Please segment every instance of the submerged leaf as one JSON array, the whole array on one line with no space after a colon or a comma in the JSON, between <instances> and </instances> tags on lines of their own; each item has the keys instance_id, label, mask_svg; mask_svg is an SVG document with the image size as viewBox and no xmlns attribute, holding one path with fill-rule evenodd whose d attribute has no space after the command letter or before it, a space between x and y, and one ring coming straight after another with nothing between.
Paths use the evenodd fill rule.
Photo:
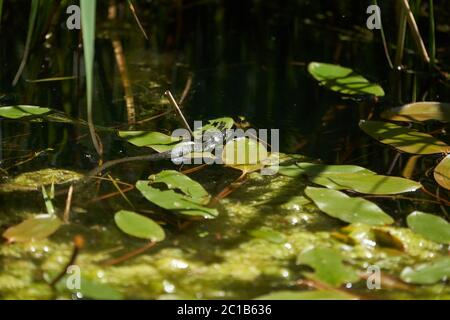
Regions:
<instances>
[{"instance_id":1,"label":"submerged leaf","mask_svg":"<svg viewBox=\"0 0 450 320\"><path fill-rule=\"evenodd\" d=\"M285 290L287 291L278 291L267 294L256 298L255 300L346 300L355 299L351 296L337 291L326 290L304 291L291 291Z\"/></svg>"},{"instance_id":2,"label":"submerged leaf","mask_svg":"<svg viewBox=\"0 0 450 320\"><path fill-rule=\"evenodd\" d=\"M359 277L354 269L343 264L343 258L339 252L333 249L327 248L315 248L300 254L297 258L297 264L307 265L315 270L314 278L336 287L348 282L358 281Z\"/></svg>"},{"instance_id":3,"label":"submerged leaf","mask_svg":"<svg viewBox=\"0 0 450 320\"><path fill-rule=\"evenodd\" d=\"M387 144L401 151L414 154L428 154L445 153L449 151L450 147L441 141L428 134L423 133L416 130L390 123L375 121L361 121L360 124L361 129L374 138L384 144Z\"/></svg>"},{"instance_id":4,"label":"submerged leaf","mask_svg":"<svg viewBox=\"0 0 450 320\"><path fill-rule=\"evenodd\" d=\"M333 217L349 223L364 223L370 225L384 225L393 223L395 221L375 204L362 198L353 198L348 196L340 191L321 188L307 187L305 190L306 195L313 200L313 201L320 210Z\"/></svg>"},{"instance_id":5,"label":"submerged leaf","mask_svg":"<svg viewBox=\"0 0 450 320\"><path fill-rule=\"evenodd\" d=\"M87 298L99 300L121 300L125 297L118 291L106 284L101 283L83 278L82 278L81 282L80 291L83 297L83 298Z\"/></svg>"},{"instance_id":6,"label":"submerged leaf","mask_svg":"<svg viewBox=\"0 0 450 320\"><path fill-rule=\"evenodd\" d=\"M315 62L311 62L308 66L308 72L321 84L332 90L343 94L352 95L367 95L384 96L385 94L383 88L376 84L370 83L367 79L353 71L352 69L332 64Z\"/></svg>"},{"instance_id":7,"label":"submerged leaf","mask_svg":"<svg viewBox=\"0 0 450 320\"><path fill-rule=\"evenodd\" d=\"M420 122L430 120L435 120L443 122L450 122L450 103L432 102L419 102L415 103L407 104L400 107L390 109L383 112L380 116L388 120L398 121L415 122Z\"/></svg>"},{"instance_id":8,"label":"submerged leaf","mask_svg":"<svg viewBox=\"0 0 450 320\"><path fill-rule=\"evenodd\" d=\"M43 107L26 105L18 105L14 106L8 106L0 107L0 117L2 117L10 119L18 119L30 116L41 115L48 113L52 110L51 109Z\"/></svg>"},{"instance_id":9,"label":"submerged leaf","mask_svg":"<svg viewBox=\"0 0 450 320\"><path fill-rule=\"evenodd\" d=\"M407 221L408 227L418 234L429 240L439 243L450 244L450 224L444 219L438 216L421 212L419 211L415 211L407 217Z\"/></svg>"},{"instance_id":10,"label":"submerged leaf","mask_svg":"<svg viewBox=\"0 0 450 320\"><path fill-rule=\"evenodd\" d=\"M266 227L263 227L263 228L255 230L250 231L250 235L255 238L264 239L270 242L280 244L286 242L286 238L283 233L274 230Z\"/></svg>"},{"instance_id":11,"label":"submerged leaf","mask_svg":"<svg viewBox=\"0 0 450 320\"><path fill-rule=\"evenodd\" d=\"M407 267L402 271L401 275L401 279L406 282L410 283L421 284L434 284L449 278L450 276L450 257L441 257L429 263L419 265L413 268Z\"/></svg>"},{"instance_id":12,"label":"submerged leaf","mask_svg":"<svg viewBox=\"0 0 450 320\"><path fill-rule=\"evenodd\" d=\"M150 181L139 181L135 184L137 188L147 200L165 209L177 212L184 215L195 216L200 216L206 218L215 218L218 214L217 209L207 207L210 198L208 194L200 184L179 172L170 170L160 172L159 174L150 176ZM158 183L164 183L169 190L162 190L151 185ZM181 193L175 191L181 191Z\"/></svg>"},{"instance_id":13,"label":"submerged leaf","mask_svg":"<svg viewBox=\"0 0 450 320\"><path fill-rule=\"evenodd\" d=\"M145 239L149 240L153 242L157 242L161 241L165 239L165 233L163 229L155 222L149 218L131 211L121 210L116 213L114 217L115 222L118 227L124 232L130 235L138 238Z\"/></svg>"},{"instance_id":14,"label":"submerged leaf","mask_svg":"<svg viewBox=\"0 0 450 320\"><path fill-rule=\"evenodd\" d=\"M436 167L434 170L434 177L437 183L444 188L448 190L450 190L450 155L447 155Z\"/></svg>"},{"instance_id":15,"label":"submerged leaf","mask_svg":"<svg viewBox=\"0 0 450 320\"><path fill-rule=\"evenodd\" d=\"M31 218L24 221L19 224L9 228L3 233L3 237L5 237L10 242L26 242L36 240L40 240L45 238L49 236L58 230L62 223L62 222L58 217L51 215L46 214L42 214Z\"/></svg>"}]
</instances>

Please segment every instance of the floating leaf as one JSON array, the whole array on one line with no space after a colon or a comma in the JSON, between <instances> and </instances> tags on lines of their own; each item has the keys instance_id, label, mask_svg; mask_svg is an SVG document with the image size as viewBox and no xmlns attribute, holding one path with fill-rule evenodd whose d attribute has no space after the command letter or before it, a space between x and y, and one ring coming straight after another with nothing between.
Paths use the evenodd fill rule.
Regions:
<instances>
[{"instance_id":1,"label":"floating leaf","mask_svg":"<svg viewBox=\"0 0 450 320\"><path fill-rule=\"evenodd\" d=\"M450 244L450 224L444 219L438 216L421 212L419 211L415 211L407 217L407 221L408 227L418 234L429 240L439 243Z\"/></svg>"},{"instance_id":2,"label":"floating leaf","mask_svg":"<svg viewBox=\"0 0 450 320\"><path fill-rule=\"evenodd\" d=\"M401 275L401 279L406 282L410 283L421 284L434 284L449 278L450 276L450 257L442 257L437 259L436 259L430 263L422 264L418 266L413 268L407 267L402 271Z\"/></svg>"},{"instance_id":3,"label":"floating leaf","mask_svg":"<svg viewBox=\"0 0 450 320\"><path fill-rule=\"evenodd\" d=\"M255 238L264 239L270 242L279 244L284 243L286 242L286 238L283 233L273 230L269 228L263 227L263 228L256 230L254 230L250 231L250 235Z\"/></svg>"},{"instance_id":4,"label":"floating leaf","mask_svg":"<svg viewBox=\"0 0 450 320\"><path fill-rule=\"evenodd\" d=\"M359 277L354 269L345 265L344 265L342 256L338 251L328 248L315 248L301 253L297 258L297 264L307 265L315 270L313 277L333 286L339 286L345 283L350 282L357 281Z\"/></svg>"},{"instance_id":5,"label":"floating leaf","mask_svg":"<svg viewBox=\"0 0 450 320\"><path fill-rule=\"evenodd\" d=\"M117 226L124 232L130 235L138 238L145 239L149 240L153 242L157 242L161 241L165 239L165 233L163 229L155 222L149 218L131 211L121 210L116 213L114 219Z\"/></svg>"},{"instance_id":6,"label":"floating leaf","mask_svg":"<svg viewBox=\"0 0 450 320\"><path fill-rule=\"evenodd\" d=\"M370 225L384 225L394 223L393 219L375 204L362 198L353 198L348 196L340 191L322 188L307 187L305 190L306 195L311 198L318 208L329 215L336 218L349 223L364 223Z\"/></svg>"},{"instance_id":7,"label":"floating leaf","mask_svg":"<svg viewBox=\"0 0 450 320\"><path fill-rule=\"evenodd\" d=\"M106 284L101 283L83 278L82 278L81 282L80 291L83 297L83 298L87 298L99 300L123 300L123 295L118 291Z\"/></svg>"},{"instance_id":8,"label":"floating leaf","mask_svg":"<svg viewBox=\"0 0 450 320\"><path fill-rule=\"evenodd\" d=\"M82 174L72 171L60 169L44 169L41 170L23 173L5 183L0 184L0 192L30 191L35 191L40 190L41 187L47 185L55 184L55 185L67 183L74 182L82 178L83 176Z\"/></svg>"},{"instance_id":9,"label":"floating leaf","mask_svg":"<svg viewBox=\"0 0 450 320\"><path fill-rule=\"evenodd\" d=\"M222 131L227 129L231 129L234 125L234 121L233 118L227 117L221 117L223 118L218 118L210 120L209 119L207 124L199 128L194 131L194 136L197 136L196 137L200 135L204 132L210 130L218 130Z\"/></svg>"},{"instance_id":10,"label":"floating leaf","mask_svg":"<svg viewBox=\"0 0 450 320\"><path fill-rule=\"evenodd\" d=\"M447 155L436 167L434 170L434 177L437 183L444 188L448 190L450 190L450 155Z\"/></svg>"},{"instance_id":11,"label":"floating leaf","mask_svg":"<svg viewBox=\"0 0 450 320\"><path fill-rule=\"evenodd\" d=\"M246 172L250 172L258 170L265 166L265 162L268 158L268 152L264 145L256 140L245 137L241 137L228 142L223 149L222 156L223 163L233 168Z\"/></svg>"},{"instance_id":12,"label":"floating leaf","mask_svg":"<svg viewBox=\"0 0 450 320\"><path fill-rule=\"evenodd\" d=\"M421 188L421 184L419 183L405 178L379 175L371 175L350 174L338 176L328 178L337 185L344 189L352 190L360 193L371 194L397 194L407 192L411 192Z\"/></svg>"},{"instance_id":13,"label":"floating leaf","mask_svg":"<svg viewBox=\"0 0 450 320\"><path fill-rule=\"evenodd\" d=\"M159 132L145 131L119 131L119 137L126 139L130 143L139 147L149 147L153 149L158 152L162 152L170 150L176 146L181 140L180 138L169 136Z\"/></svg>"},{"instance_id":14,"label":"floating leaf","mask_svg":"<svg viewBox=\"0 0 450 320\"><path fill-rule=\"evenodd\" d=\"M384 111L381 115L384 119L396 121L416 122L420 122L430 120L435 120L443 122L450 122L450 103L432 102L418 102L416 103L407 104L400 107L394 108Z\"/></svg>"},{"instance_id":15,"label":"floating leaf","mask_svg":"<svg viewBox=\"0 0 450 320\"><path fill-rule=\"evenodd\" d=\"M291 291L285 290L287 291L279 291L270 293L256 298L255 300L346 300L355 299L351 296L337 291L326 290L304 291Z\"/></svg>"},{"instance_id":16,"label":"floating leaf","mask_svg":"<svg viewBox=\"0 0 450 320\"><path fill-rule=\"evenodd\" d=\"M52 215L45 214L41 214L26 220L15 226L9 228L3 233L3 237L5 237L10 242L26 242L36 240L40 240L45 238L56 232L63 222L57 217Z\"/></svg>"},{"instance_id":17,"label":"floating leaf","mask_svg":"<svg viewBox=\"0 0 450 320\"><path fill-rule=\"evenodd\" d=\"M361 129L374 138L382 143L387 144L401 151L414 154L428 154L445 153L450 151L450 147L441 141L428 134L423 133L416 130L390 123L375 121L361 121L360 124Z\"/></svg>"},{"instance_id":18,"label":"floating leaf","mask_svg":"<svg viewBox=\"0 0 450 320\"><path fill-rule=\"evenodd\" d=\"M385 94L383 88L376 84L370 83L367 79L353 71L352 69L332 64L315 62L311 62L308 66L308 72L321 84L334 91L348 95L367 95L384 96Z\"/></svg>"},{"instance_id":19,"label":"floating leaf","mask_svg":"<svg viewBox=\"0 0 450 320\"><path fill-rule=\"evenodd\" d=\"M50 112L51 110L52 109L37 106L23 105L18 105L14 106L8 106L0 107L0 117L2 117L10 119L18 119L30 116L42 115Z\"/></svg>"},{"instance_id":20,"label":"floating leaf","mask_svg":"<svg viewBox=\"0 0 450 320\"><path fill-rule=\"evenodd\" d=\"M215 218L218 214L216 209L207 207L210 198L208 194L201 185L181 173L170 170L168 171L163 171L156 175L150 176L150 181L139 181L135 184L137 188L147 200L165 209L177 212L184 215L195 216L201 216L205 218ZM164 183L170 190L162 190L151 185L158 183Z\"/></svg>"}]
</instances>

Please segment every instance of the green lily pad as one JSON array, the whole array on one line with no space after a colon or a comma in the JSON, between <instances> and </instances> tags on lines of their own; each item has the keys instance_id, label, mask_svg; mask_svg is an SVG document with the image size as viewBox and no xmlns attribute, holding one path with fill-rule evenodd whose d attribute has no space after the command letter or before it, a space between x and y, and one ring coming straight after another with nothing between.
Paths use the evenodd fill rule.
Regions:
<instances>
[{"instance_id":1,"label":"green lily pad","mask_svg":"<svg viewBox=\"0 0 450 320\"><path fill-rule=\"evenodd\" d=\"M118 291L106 284L100 283L99 282L82 278L81 283L80 292L84 298L88 298L98 300L123 300L124 298L122 294Z\"/></svg>"},{"instance_id":2,"label":"green lily pad","mask_svg":"<svg viewBox=\"0 0 450 320\"><path fill-rule=\"evenodd\" d=\"M0 191L5 193L9 192L22 191L36 191L40 190L42 186L54 184L56 185L74 182L83 178L82 174L72 171L60 169L49 169L51 168L41 170L23 173L8 181L0 185Z\"/></svg>"},{"instance_id":3,"label":"green lily pad","mask_svg":"<svg viewBox=\"0 0 450 320\"><path fill-rule=\"evenodd\" d=\"M434 177L437 183L444 188L448 190L450 190L450 155L447 155L436 167L434 170Z\"/></svg>"},{"instance_id":4,"label":"green lily pad","mask_svg":"<svg viewBox=\"0 0 450 320\"><path fill-rule=\"evenodd\" d=\"M145 131L119 131L119 136L127 141L132 144L139 147L148 147L153 149L158 152L164 152L173 149L181 140L180 138L169 136L165 134L159 132Z\"/></svg>"},{"instance_id":5,"label":"green lily pad","mask_svg":"<svg viewBox=\"0 0 450 320\"><path fill-rule=\"evenodd\" d=\"M263 228L255 230L250 231L250 235L255 238L264 239L270 242L275 243L281 244L286 242L286 238L284 234L269 228L263 227Z\"/></svg>"},{"instance_id":6,"label":"green lily pad","mask_svg":"<svg viewBox=\"0 0 450 320\"><path fill-rule=\"evenodd\" d=\"M62 223L60 219L54 215L42 214L31 218L24 221L19 224L9 228L3 233L3 237L4 237L10 242L25 242L44 239L51 235L58 230Z\"/></svg>"},{"instance_id":7,"label":"green lily pad","mask_svg":"<svg viewBox=\"0 0 450 320\"><path fill-rule=\"evenodd\" d=\"M357 281L359 277L355 270L343 263L343 258L340 253L336 250L328 248L313 248L315 249L308 250L300 254L297 258L297 264L302 265L307 265L314 269L314 277L330 285L337 287L345 283Z\"/></svg>"},{"instance_id":8,"label":"green lily pad","mask_svg":"<svg viewBox=\"0 0 450 320\"><path fill-rule=\"evenodd\" d=\"M2 117L10 119L18 119L31 116L42 115L50 112L51 110L52 109L37 106L23 105L19 105L15 106L8 106L0 107L0 117Z\"/></svg>"},{"instance_id":9,"label":"green lily pad","mask_svg":"<svg viewBox=\"0 0 450 320\"><path fill-rule=\"evenodd\" d=\"M334 183L343 189L356 191L357 192L367 194L396 194L415 191L422 187L420 183L405 178L379 175L371 175L349 174L347 175L337 175L329 178Z\"/></svg>"},{"instance_id":10,"label":"green lily pad","mask_svg":"<svg viewBox=\"0 0 450 320\"><path fill-rule=\"evenodd\" d=\"M115 222L118 227L124 232L130 235L138 238L145 239L149 240L153 242L157 242L161 241L165 239L165 233L163 229L155 222L149 218L131 211L121 210L116 213L114 217Z\"/></svg>"},{"instance_id":11,"label":"green lily pad","mask_svg":"<svg viewBox=\"0 0 450 320\"><path fill-rule=\"evenodd\" d=\"M211 130L218 130L222 131L227 129L231 129L234 125L234 121L233 118L227 117L221 117L223 118L218 118L210 120L208 120L206 124L199 128L194 131L194 136L197 137L206 131Z\"/></svg>"},{"instance_id":12,"label":"green lily pad","mask_svg":"<svg viewBox=\"0 0 450 320\"><path fill-rule=\"evenodd\" d=\"M354 299L349 295L340 292L328 290L303 291L292 291L287 290L283 291L278 291L267 294L256 298L255 300L349 300Z\"/></svg>"},{"instance_id":13,"label":"green lily pad","mask_svg":"<svg viewBox=\"0 0 450 320\"><path fill-rule=\"evenodd\" d=\"M210 197L200 184L186 176L175 171L163 171L158 174L151 176L149 181L138 181L135 186L147 200L167 210L173 211L184 215L193 216L200 216L206 218L215 218L218 214L217 209L207 207ZM162 190L151 185L157 182L164 183L169 190Z\"/></svg>"},{"instance_id":14,"label":"green lily pad","mask_svg":"<svg viewBox=\"0 0 450 320\"><path fill-rule=\"evenodd\" d=\"M222 159L224 164L231 167L246 173L258 170L265 166L265 160L268 160L269 156L267 150L264 145L256 140L245 137L241 137L228 142L225 146L222 153Z\"/></svg>"},{"instance_id":15,"label":"green lily pad","mask_svg":"<svg viewBox=\"0 0 450 320\"><path fill-rule=\"evenodd\" d=\"M424 213L419 211L415 211L407 217L407 221L408 227L418 234L429 240L437 242L437 243L450 244L450 224L444 219L435 215Z\"/></svg>"},{"instance_id":16,"label":"green lily pad","mask_svg":"<svg viewBox=\"0 0 450 320\"><path fill-rule=\"evenodd\" d=\"M450 122L450 103L432 102L418 102L416 103L407 104L400 107L394 108L384 111L381 115L384 119L396 121L416 122L420 122L430 120L435 120L443 122Z\"/></svg>"},{"instance_id":17,"label":"green lily pad","mask_svg":"<svg viewBox=\"0 0 450 320\"><path fill-rule=\"evenodd\" d=\"M434 284L438 282L446 280L450 277L450 257L441 257L429 263L421 264L413 268L407 267L402 271L400 276L402 280L409 283L422 284Z\"/></svg>"},{"instance_id":18,"label":"green lily pad","mask_svg":"<svg viewBox=\"0 0 450 320\"><path fill-rule=\"evenodd\" d=\"M305 192L306 195L313 200L313 201L320 210L333 217L349 223L362 223L370 225L382 225L391 224L395 221L375 204L362 198L350 197L340 191L323 188L306 187Z\"/></svg>"},{"instance_id":19,"label":"green lily pad","mask_svg":"<svg viewBox=\"0 0 450 320\"><path fill-rule=\"evenodd\" d=\"M377 84L371 83L364 77L354 72L352 69L332 64L316 62L311 62L308 66L308 72L322 85L334 91L348 95L365 95L384 96L385 94L383 88Z\"/></svg>"},{"instance_id":20,"label":"green lily pad","mask_svg":"<svg viewBox=\"0 0 450 320\"><path fill-rule=\"evenodd\" d=\"M376 121L360 121L360 128L375 139L384 144L387 144L401 151L413 154L428 154L445 153L449 151L450 147L443 142L429 135L410 128L404 127L391 123Z\"/></svg>"}]
</instances>

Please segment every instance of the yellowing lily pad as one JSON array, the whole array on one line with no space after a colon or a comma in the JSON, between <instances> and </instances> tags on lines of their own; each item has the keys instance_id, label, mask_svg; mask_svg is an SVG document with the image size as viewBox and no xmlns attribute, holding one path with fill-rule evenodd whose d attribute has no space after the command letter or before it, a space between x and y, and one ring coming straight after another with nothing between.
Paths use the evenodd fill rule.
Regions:
<instances>
[{"instance_id":1,"label":"yellowing lily pad","mask_svg":"<svg viewBox=\"0 0 450 320\"><path fill-rule=\"evenodd\" d=\"M413 154L430 154L445 153L450 151L450 146L428 134L423 133L416 130L390 123L377 121L360 121L360 128L375 139L381 142L381 143L389 145L401 151Z\"/></svg>"},{"instance_id":2,"label":"yellowing lily pad","mask_svg":"<svg viewBox=\"0 0 450 320\"><path fill-rule=\"evenodd\" d=\"M435 120L443 122L450 122L450 103L434 102L418 102L416 103L407 104L400 107L394 108L384 111L381 115L384 119L396 121L416 122L420 122L430 120Z\"/></svg>"},{"instance_id":3,"label":"yellowing lily pad","mask_svg":"<svg viewBox=\"0 0 450 320\"><path fill-rule=\"evenodd\" d=\"M258 170L262 168L266 165L265 162L269 157L268 152L264 145L256 140L245 137L241 137L228 142L223 149L222 156L223 163L233 168L246 172L250 172Z\"/></svg>"},{"instance_id":4,"label":"yellowing lily pad","mask_svg":"<svg viewBox=\"0 0 450 320\"><path fill-rule=\"evenodd\" d=\"M434 170L434 177L437 183L444 188L448 190L450 190L450 155L447 155L436 167Z\"/></svg>"},{"instance_id":5,"label":"yellowing lily pad","mask_svg":"<svg viewBox=\"0 0 450 320\"><path fill-rule=\"evenodd\" d=\"M62 223L60 219L54 215L42 214L31 218L26 220L15 226L9 228L3 233L3 237L4 237L10 242L26 242L36 240L40 240L46 238L51 235L58 230Z\"/></svg>"}]
</instances>

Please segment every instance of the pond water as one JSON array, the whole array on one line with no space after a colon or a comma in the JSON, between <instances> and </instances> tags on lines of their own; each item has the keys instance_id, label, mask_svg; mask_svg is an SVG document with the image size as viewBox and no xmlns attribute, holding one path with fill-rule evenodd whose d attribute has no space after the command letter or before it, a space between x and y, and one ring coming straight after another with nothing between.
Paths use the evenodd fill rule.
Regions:
<instances>
[{"instance_id":1,"label":"pond water","mask_svg":"<svg viewBox=\"0 0 450 320\"><path fill-rule=\"evenodd\" d=\"M108 19L108 5L98 4L97 17L93 118L96 125L114 130L97 130L102 142L104 161L146 153L151 149L135 147L117 136L115 129L151 130L168 134L184 125L174 112L155 118L171 108L163 93L169 89L179 99L185 93L182 109L189 123L227 116L254 128L280 129L280 150L289 163L297 161L360 165L380 174L401 176L411 156L379 143L359 128L359 120L378 117L383 110L417 100L450 101L449 85L426 73L415 51L412 39L408 38L404 64L417 66L401 73L389 69L378 30L371 31L366 28L366 4L359 1L289 1L285 4L269 1L207 1L174 2L168 1L137 1L138 14L149 37L148 42L142 35L126 5L119 5L116 19ZM370 198L396 220L393 225L373 228L360 224L349 225L321 212L303 192L310 183L305 177L269 176L251 173L245 183L216 205L220 216L211 220L195 220L180 218L150 203L135 189L121 196L110 181L93 181L74 190L69 222L48 238L31 242L0 244L0 299L41 299L75 297L62 280L54 287L48 284L64 269L72 254L74 236L81 235L85 242L77 257L85 289L80 295L90 298L165 299L172 298L247 299L282 290L325 290L360 299L450 299L449 282L441 281L429 285L407 284L399 280L403 270L448 255L448 246L428 240L406 228L406 218L414 209L446 217L445 205L419 190L401 197L391 196ZM57 9L53 20L44 14L38 18L37 38L31 42L31 52L21 78L16 87L11 84L22 58L28 25L27 11L17 17L14 12L28 6L28 1L12 1L4 14L0 31L0 105L33 105L55 109L75 119L86 119L83 50L78 44L80 34L65 27L65 10ZM82 174L95 167L99 160L84 120L65 122L0 119L0 232L46 210L40 187L47 175L61 176L60 168ZM347 66L384 87L385 97L344 97L319 85L305 68L313 60ZM362 277L357 281L346 281L338 290L312 276L312 269L295 261L307 248L334 248ZM151 217L165 228L166 239L143 253L114 265L106 263L144 246L147 242L126 235L114 224L114 213L122 209L135 211ZM132 162L113 167L107 172L122 182L131 185L165 169L180 169L167 160L154 163ZM220 166L209 166L188 175L214 196L239 178L240 171ZM437 54L444 70L449 64L448 8L441 4L438 17ZM411 179L419 181L434 193L437 185L428 171L442 158L441 154L419 158ZM395 5L386 4L383 8L384 28L391 45L395 47L397 26ZM383 272L381 290L367 289L365 277L369 266L378 266ZM53 203L59 216L65 211L66 192L58 193ZM118 56L123 58L127 68L128 93L124 93L124 75L118 67ZM442 129L443 123L433 123L418 127L430 133ZM29 171L33 181L13 179ZM428 19L421 15L418 25L426 31ZM129 126L130 110L134 110L137 124ZM450 144L445 128L439 139ZM67 76L75 78L53 81L48 78ZM66 190L67 183L56 190ZM449 197L444 189L442 197Z\"/></svg>"}]
</instances>

